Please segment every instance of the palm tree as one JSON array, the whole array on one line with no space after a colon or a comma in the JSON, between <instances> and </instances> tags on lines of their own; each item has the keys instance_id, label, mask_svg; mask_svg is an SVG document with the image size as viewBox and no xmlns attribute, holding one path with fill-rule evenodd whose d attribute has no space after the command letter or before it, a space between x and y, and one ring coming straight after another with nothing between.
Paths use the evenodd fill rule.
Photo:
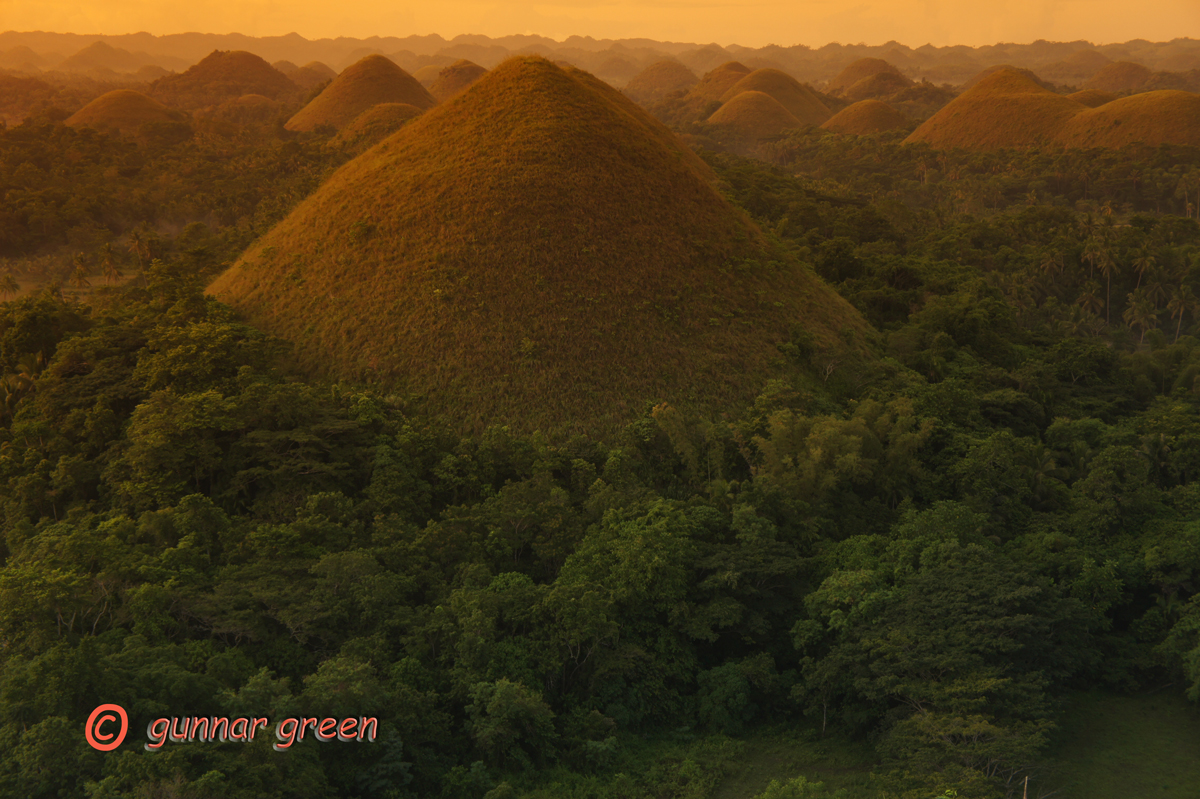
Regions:
<instances>
[{"instance_id":1,"label":"palm tree","mask_svg":"<svg viewBox=\"0 0 1200 799\"><path fill-rule=\"evenodd\" d=\"M1105 275L1107 283L1106 304L1105 303L1106 315L1106 324L1111 324L1111 280L1113 272L1117 271L1118 265L1115 259L1110 258L1107 252L1102 251L1099 266L1100 271Z\"/></svg>"},{"instance_id":2,"label":"palm tree","mask_svg":"<svg viewBox=\"0 0 1200 799\"><path fill-rule=\"evenodd\" d=\"M1108 256L1101 242L1094 238L1089 238L1084 247L1080 257L1089 264L1089 280L1093 277L1095 266L1103 259Z\"/></svg>"},{"instance_id":3,"label":"palm tree","mask_svg":"<svg viewBox=\"0 0 1200 799\"><path fill-rule=\"evenodd\" d=\"M15 297L19 292L20 288L18 283L12 275L7 273L2 277L0 277L0 296L3 296L6 300Z\"/></svg>"},{"instance_id":4,"label":"palm tree","mask_svg":"<svg viewBox=\"0 0 1200 799\"><path fill-rule=\"evenodd\" d=\"M78 265L72 274L70 281L73 286L78 289L88 288L91 285L88 279L90 273L84 265Z\"/></svg>"},{"instance_id":5,"label":"palm tree","mask_svg":"<svg viewBox=\"0 0 1200 799\"><path fill-rule=\"evenodd\" d=\"M1183 285L1174 291L1167 305L1168 310L1173 318L1177 318L1177 328L1174 340L1176 343L1180 337L1183 315L1190 312L1194 317L1200 305L1197 298L1189 286Z\"/></svg>"},{"instance_id":6,"label":"palm tree","mask_svg":"<svg viewBox=\"0 0 1200 799\"><path fill-rule=\"evenodd\" d=\"M1130 305L1122 317L1131 328L1135 327L1140 328L1141 334L1139 341L1139 345L1143 342L1146 331L1155 327L1157 320L1157 310L1152 302L1143 295L1141 296L1131 293L1128 297Z\"/></svg>"},{"instance_id":7,"label":"palm tree","mask_svg":"<svg viewBox=\"0 0 1200 799\"><path fill-rule=\"evenodd\" d=\"M1153 269L1156 264L1156 258L1143 249L1138 251L1136 256L1132 263L1134 269L1138 275L1138 281L1134 289L1140 288L1140 284L1145 273L1149 270Z\"/></svg>"},{"instance_id":8,"label":"palm tree","mask_svg":"<svg viewBox=\"0 0 1200 799\"><path fill-rule=\"evenodd\" d=\"M1099 311L1103 309L1104 305L1103 301L1098 297L1100 286L1094 281L1089 281L1084 286L1076 302L1086 311L1093 314L1098 315Z\"/></svg>"},{"instance_id":9,"label":"palm tree","mask_svg":"<svg viewBox=\"0 0 1200 799\"><path fill-rule=\"evenodd\" d=\"M119 280L121 276L120 271L116 264L115 253L113 252L112 243L108 241L101 249L101 253L100 262L103 276L106 284L110 284L115 280Z\"/></svg>"}]
</instances>

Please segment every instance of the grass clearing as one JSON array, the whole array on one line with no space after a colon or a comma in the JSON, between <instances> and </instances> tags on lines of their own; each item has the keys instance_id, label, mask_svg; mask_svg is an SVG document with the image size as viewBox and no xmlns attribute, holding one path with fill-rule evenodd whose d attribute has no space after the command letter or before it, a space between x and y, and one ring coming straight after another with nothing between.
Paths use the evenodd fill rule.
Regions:
<instances>
[{"instance_id":1,"label":"grass clearing","mask_svg":"<svg viewBox=\"0 0 1200 799\"><path fill-rule=\"evenodd\" d=\"M744 740L744 750L711 795L711 799L751 799L764 791L772 780L786 782L798 776L803 776L814 782L823 782L827 791L845 790L847 799L873 799L878 795L871 784L870 773L877 760L872 745L831 735L819 739L811 730L788 730L755 736Z\"/></svg>"},{"instance_id":2,"label":"grass clearing","mask_svg":"<svg viewBox=\"0 0 1200 799\"><path fill-rule=\"evenodd\" d=\"M1165 691L1141 696L1124 696L1099 692L1074 694L1068 698L1059 731L1059 744L1052 752L1056 772L1053 781L1061 783L1062 791L1058 796L1068 799L1192 799L1200 795L1200 711L1180 694Z\"/></svg>"}]
</instances>

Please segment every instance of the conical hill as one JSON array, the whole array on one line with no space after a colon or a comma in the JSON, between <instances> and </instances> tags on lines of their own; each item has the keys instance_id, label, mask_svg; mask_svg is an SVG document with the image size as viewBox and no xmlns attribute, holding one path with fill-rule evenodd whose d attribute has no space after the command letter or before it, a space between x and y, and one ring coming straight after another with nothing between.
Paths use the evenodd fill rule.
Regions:
<instances>
[{"instance_id":1,"label":"conical hill","mask_svg":"<svg viewBox=\"0 0 1200 799\"><path fill-rule=\"evenodd\" d=\"M149 95L171 107L192 110L216 106L228 100L250 94L262 95L277 101L289 101L302 97L302 90L285 75L258 56L244 51L218 51L214 52L181 74L172 74L156 80L148 89Z\"/></svg>"},{"instance_id":2,"label":"conical hill","mask_svg":"<svg viewBox=\"0 0 1200 799\"><path fill-rule=\"evenodd\" d=\"M774 98L792 115L803 124L821 125L833 115L812 90L800 83L794 78L779 70L767 68L756 70L742 78L722 95L722 101L727 103L741 93L751 91L762 92Z\"/></svg>"},{"instance_id":3,"label":"conical hill","mask_svg":"<svg viewBox=\"0 0 1200 799\"><path fill-rule=\"evenodd\" d=\"M902 74L898 68L883 59L867 57L859 59L851 63L829 82L825 91L831 93L838 93L843 92L854 84L879 74L889 74L903 78Z\"/></svg>"},{"instance_id":4,"label":"conical hill","mask_svg":"<svg viewBox=\"0 0 1200 799\"><path fill-rule=\"evenodd\" d=\"M1118 61L1104 65L1083 85L1083 89L1094 89L1102 91L1117 93L1126 93L1136 91L1146 84L1153 74L1151 70L1145 66L1137 63L1125 61Z\"/></svg>"},{"instance_id":5,"label":"conical hill","mask_svg":"<svg viewBox=\"0 0 1200 799\"><path fill-rule=\"evenodd\" d=\"M772 96L763 92L753 90L740 93L724 104L708 119L708 123L726 129L741 139L756 140L777 135L788 129L795 129L803 127L803 123L792 114Z\"/></svg>"},{"instance_id":6,"label":"conical hill","mask_svg":"<svg viewBox=\"0 0 1200 799\"><path fill-rule=\"evenodd\" d=\"M867 328L855 309L766 239L746 216L727 203L712 185L713 173L678 138L622 94L585 72L562 68L538 56L506 60L463 93L426 113L340 169L211 285L209 292L240 310L251 322L294 343L297 363L310 372L377 381L425 399L425 407L466 425L505 422L522 429L610 431L655 402L666 401L685 407L726 407L750 400L784 363L776 346L806 329L819 347L836 348L842 330Z\"/></svg>"},{"instance_id":7,"label":"conical hill","mask_svg":"<svg viewBox=\"0 0 1200 799\"><path fill-rule=\"evenodd\" d=\"M429 88L430 94L439 102L444 102L465 89L484 75L487 70L483 67L468 60L462 59L442 69L437 78Z\"/></svg>"},{"instance_id":8,"label":"conical hill","mask_svg":"<svg viewBox=\"0 0 1200 799\"><path fill-rule=\"evenodd\" d=\"M938 149L961 148L975 150L1039 146L1055 142L1063 126L1086 106L1065 96L1048 91L1022 72L1014 69L1002 69L991 74L953 100L920 126L906 139L905 143L926 142Z\"/></svg>"},{"instance_id":9,"label":"conical hill","mask_svg":"<svg viewBox=\"0 0 1200 799\"><path fill-rule=\"evenodd\" d=\"M624 86L623 91L636 102L644 106L649 106L660 101L673 92L689 89L698 83L698 78L688 67L675 60L665 59L653 63L637 74Z\"/></svg>"},{"instance_id":10,"label":"conical hill","mask_svg":"<svg viewBox=\"0 0 1200 799\"><path fill-rule=\"evenodd\" d=\"M65 120L65 124L77 127L88 127L105 131L115 131L123 135L133 135L145 124L155 122L168 122L181 120L183 115L164 106L150 97L133 90L122 89L109 92L96 98Z\"/></svg>"},{"instance_id":11,"label":"conical hill","mask_svg":"<svg viewBox=\"0 0 1200 799\"><path fill-rule=\"evenodd\" d=\"M736 61L730 61L717 67L704 75L689 91L689 97L704 102L719 101L723 95L745 76L751 73L751 69Z\"/></svg>"},{"instance_id":12,"label":"conical hill","mask_svg":"<svg viewBox=\"0 0 1200 799\"><path fill-rule=\"evenodd\" d=\"M839 133L858 135L866 135L905 128L909 124L907 118L887 104L879 100L870 99L857 102L843 109L822 125L823 129Z\"/></svg>"},{"instance_id":13,"label":"conical hill","mask_svg":"<svg viewBox=\"0 0 1200 799\"><path fill-rule=\"evenodd\" d=\"M313 61L292 71L288 76L292 81L302 88L308 90L314 89L321 84L336 78L337 74L332 68L319 61Z\"/></svg>"},{"instance_id":14,"label":"conical hill","mask_svg":"<svg viewBox=\"0 0 1200 799\"><path fill-rule=\"evenodd\" d=\"M1137 142L1154 146L1165 144L1199 146L1200 142L1200 95L1184 91L1162 90L1138 94L1114 100L1094 108L1086 109L1069 120L1060 133L1059 142L1069 147L1094 147L1117 148Z\"/></svg>"},{"instance_id":15,"label":"conical hill","mask_svg":"<svg viewBox=\"0 0 1200 799\"><path fill-rule=\"evenodd\" d=\"M382 103L404 103L424 109L436 105L436 100L419 82L389 59L381 55L369 55L346 69L317 96L288 121L284 127L294 131L311 131L323 125L338 129L372 106Z\"/></svg>"}]
</instances>

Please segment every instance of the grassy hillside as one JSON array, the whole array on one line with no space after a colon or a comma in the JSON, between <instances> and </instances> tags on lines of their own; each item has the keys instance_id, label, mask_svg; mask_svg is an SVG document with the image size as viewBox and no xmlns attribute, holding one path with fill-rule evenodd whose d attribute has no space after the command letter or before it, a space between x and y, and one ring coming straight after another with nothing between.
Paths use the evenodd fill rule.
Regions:
<instances>
[{"instance_id":1,"label":"grassy hillside","mask_svg":"<svg viewBox=\"0 0 1200 799\"><path fill-rule=\"evenodd\" d=\"M766 240L750 221L716 193L710 170L671 133L620 93L591 76L536 57L509 60L450 102L427 113L339 171L210 287L211 293L242 310L253 323L295 342L298 362L310 372L381 381L426 398L430 406L466 424L505 420L522 427L608 428L658 401L719 407L752 397L782 362L777 346L805 329L819 346L837 346L847 331L866 329L857 312Z\"/></svg>"},{"instance_id":2,"label":"grassy hillside","mask_svg":"<svg viewBox=\"0 0 1200 799\"><path fill-rule=\"evenodd\" d=\"M1131 797L1167 799L1194 799L1200 784L1200 711L1180 695L1165 691L1143 696L1121 696L1102 693L1076 694L1068 699L1060 730L1056 774L1064 799L1127 799Z\"/></svg>"},{"instance_id":3,"label":"grassy hillside","mask_svg":"<svg viewBox=\"0 0 1200 799\"><path fill-rule=\"evenodd\" d=\"M160 103L135 90L122 89L106 93L89 103L66 120L66 124L73 126L84 126L106 131L117 131L126 135L135 134L141 126L148 123L176 121L182 119L183 115L164 106Z\"/></svg>"},{"instance_id":4,"label":"grassy hillside","mask_svg":"<svg viewBox=\"0 0 1200 799\"><path fill-rule=\"evenodd\" d=\"M856 135L865 135L904 128L909 124L907 118L887 104L878 100L869 99L857 102L839 112L821 126L825 130Z\"/></svg>"}]
</instances>

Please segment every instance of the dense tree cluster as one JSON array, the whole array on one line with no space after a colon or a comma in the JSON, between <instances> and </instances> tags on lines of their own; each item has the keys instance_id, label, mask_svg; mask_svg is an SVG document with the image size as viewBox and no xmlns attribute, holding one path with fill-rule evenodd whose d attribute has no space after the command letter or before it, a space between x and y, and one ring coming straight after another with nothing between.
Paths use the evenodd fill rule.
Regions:
<instances>
[{"instance_id":1,"label":"dense tree cluster","mask_svg":"<svg viewBox=\"0 0 1200 799\"><path fill-rule=\"evenodd\" d=\"M1189 155L1125 152L1105 163L1080 154L980 156L950 178L957 156L897 150L885 140L833 140L818 134L778 143L799 176L723 155L711 158L728 194L857 306L876 328L873 362L824 359L800 327L778 352L808 370L800 384L771 383L744 413L713 420L661 405L647 409L614 439L555 441L494 428L466 436L381 390L297 381L287 373L287 350L201 294L202 279L328 168L318 141L247 144L230 158L170 156L50 124L0 134L1 174L6 251L24 255L95 225L93 256L114 245L139 278L81 303L52 290L0 304L0 794L34 797L317 797L705 797L740 736L773 724L870 740L878 756L876 795L1002 797L1040 767L1065 689L1181 682L1200 700L1200 341L1195 336L1199 226L1177 199ZM281 756L266 741L93 752L80 732L90 710L106 701L128 708L134 738L158 714L379 716L382 734L373 746L301 745ZM803 779L769 786L765 798L829 795ZM666 735L676 744L651 766L638 758Z\"/></svg>"}]
</instances>

